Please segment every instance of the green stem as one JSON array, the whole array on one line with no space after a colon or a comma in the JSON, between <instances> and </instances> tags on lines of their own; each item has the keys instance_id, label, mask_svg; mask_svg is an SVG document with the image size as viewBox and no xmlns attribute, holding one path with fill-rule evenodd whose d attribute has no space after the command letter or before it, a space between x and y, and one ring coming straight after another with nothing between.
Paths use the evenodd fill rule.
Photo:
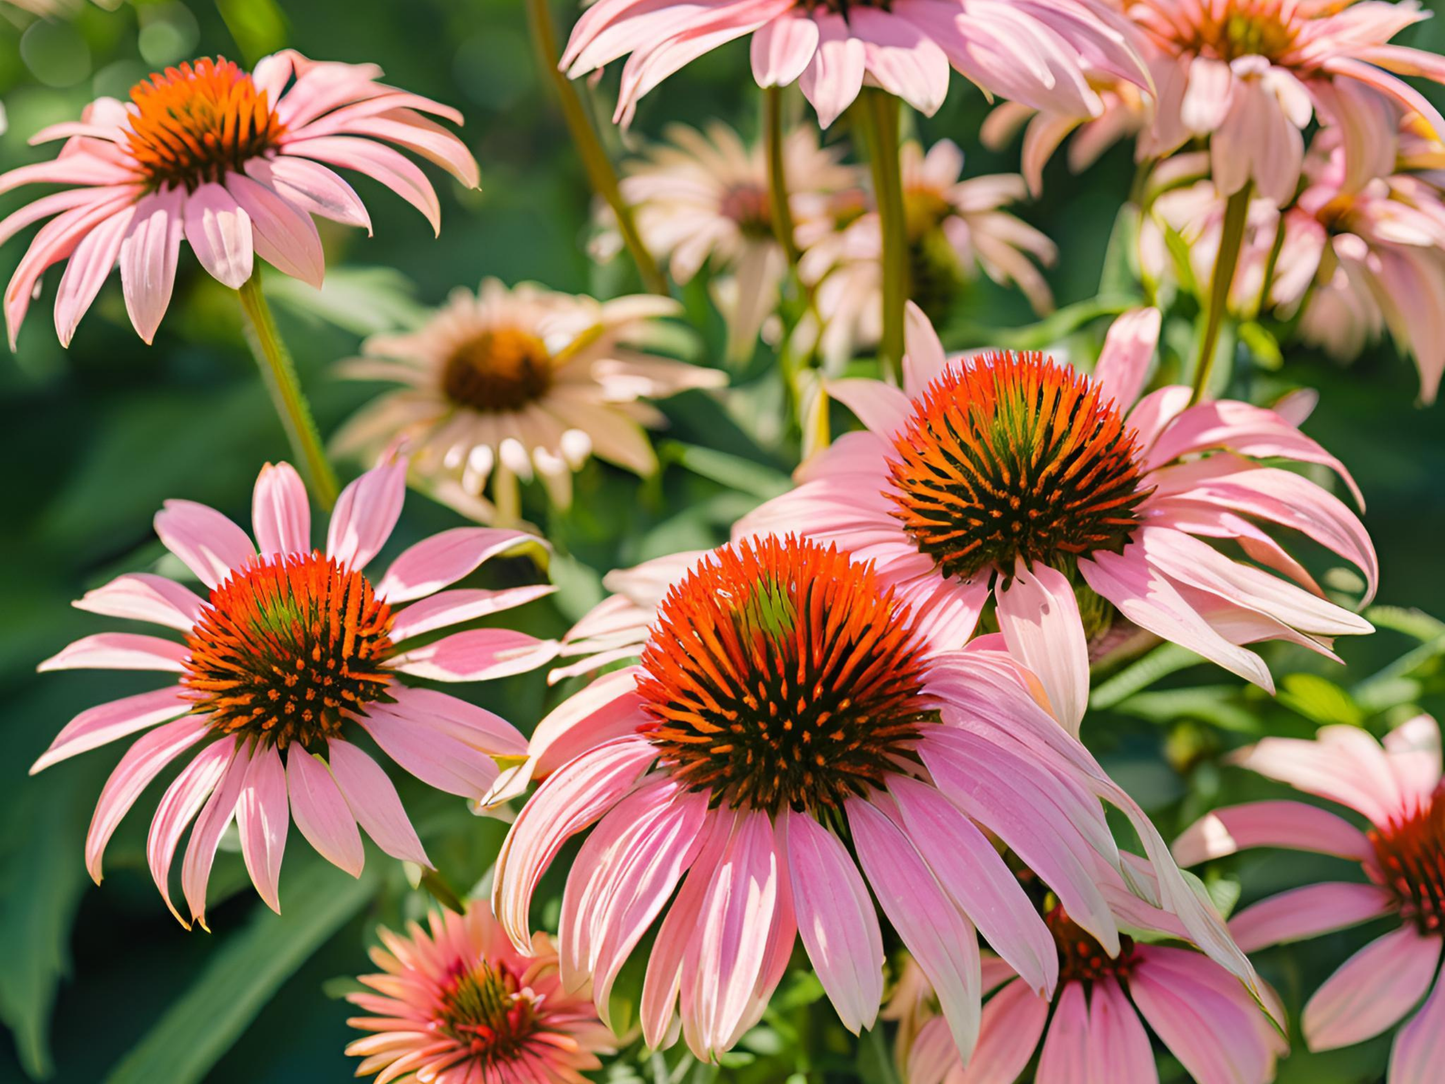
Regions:
<instances>
[{"instance_id":1,"label":"green stem","mask_svg":"<svg viewBox=\"0 0 1445 1084\"><path fill-rule=\"evenodd\" d=\"M795 228L789 200L785 161L782 116L782 89L774 86L764 89L764 134L768 171L768 187L770 218L773 231L787 258L790 267L795 267L800 255L795 238Z\"/></svg>"},{"instance_id":2,"label":"green stem","mask_svg":"<svg viewBox=\"0 0 1445 1084\"><path fill-rule=\"evenodd\" d=\"M1275 237L1265 265L1261 281L1260 291L1253 310L1253 316L1258 319L1268 304L1273 279L1286 236L1286 223L1283 211L1281 211Z\"/></svg>"},{"instance_id":3,"label":"green stem","mask_svg":"<svg viewBox=\"0 0 1445 1084\"><path fill-rule=\"evenodd\" d=\"M666 296L670 293L666 278L645 245L637 228L633 210L622 196L616 172L598 137L575 86L558 67L557 42L548 0L527 0L530 26L540 68L555 89L564 119L593 189L611 207L621 237L637 268L644 287L650 292Z\"/></svg>"},{"instance_id":4,"label":"green stem","mask_svg":"<svg viewBox=\"0 0 1445 1084\"><path fill-rule=\"evenodd\" d=\"M899 101L887 92L874 88L866 88L860 96L858 112L869 147L869 155L882 235L883 327L880 354L885 374L895 380L900 377L904 344L904 314L909 292L908 242L899 150Z\"/></svg>"},{"instance_id":5,"label":"green stem","mask_svg":"<svg viewBox=\"0 0 1445 1084\"><path fill-rule=\"evenodd\" d=\"M1191 406L1201 401L1206 391L1213 366L1220 332L1228 306L1229 296L1244 238L1250 197L1250 185L1246 185L1228 198L1226 206L1219 248L1211 280L1206 319L1191 399Z\"/></svg>"},{"instance_id":6,"label":"green stem","mask_svg":"<svg viewBox=\"0 0 1445 1084\"><path fill-rule=\"evenodd\" d=\"M258 262L251 276L238 291L241 306L247 317L246 335L292 448L309 481L317 501L328 511L334 506L339 492L337 478L328 460L308 402L301 388L291 356L280 336L270 309L261 289L261 270Z\"/></svg>"}]
</instances>

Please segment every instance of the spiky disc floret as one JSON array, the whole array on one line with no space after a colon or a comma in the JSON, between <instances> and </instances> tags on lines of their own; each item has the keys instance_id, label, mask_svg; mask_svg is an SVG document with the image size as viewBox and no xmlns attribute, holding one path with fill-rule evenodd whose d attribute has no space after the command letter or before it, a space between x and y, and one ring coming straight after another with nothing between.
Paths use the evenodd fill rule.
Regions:
<instances>
[{"instance_id":1,"label":"spiky disc floret","mask_svg":"<svg viewBox=\"0 0 1445 1084\"><path fill-rule=\"evenodd\" d=\"M1135 961L1135 949L1133 939L1123 934L1120 938L1120 953L1112 958L1094 936L1075 923L1057 900L1051 899L1043 914L1045 924L1053 936L1059 953L1059 979L1061 984L1070 981L1098 981L1108 976L1127 977Z\"/></svg>"},{"instance_id":2,"label":"spiky disc floret","mask_svg":"<svg viewBox=\"0 0 1445 1084\"><path fill-rule=\"evenodd\" d=\"M215 589L187 641L191 654L181 681L197 712L208 714L215 729L282 748L295 741L305 747L339 733L344 716L377 701L388 701L389 673L380 665L391 652L391 610L376 598L368 579L316 551L265 561L235 572Z\"/></svg>"},{"instance_id":3,"label":"spiky disc floret","mask_svg":"<svg viewBox=\"0 0 1445 1084\"><path fill-rule=\"evenodd\" d=\"M871 565L854 564L835 548L795 539L766 538L723 547L671 589L643 652L638 687L653 721L644 729L677 778L734 806L826 810L877 785L910 754L920 727L931 718L931 702L924 691L923 645L908 610L880 587Z\"/></svg>"},{"instance_id":4,"label":"spiky disc floret","mask_svg":"<svg viewBox=\"0 0 1445 1084\"><path fill-rule=\"evenodd\" d=\"M1426 934L1439 933L1445 923L1445 785L1437 789L1432 799L1424 803L1410 815L1395 819L1390 825L1370 831L1369 837L1375 851L1376 869L1371 871L1395 896L1404 916Z\"/></svg>"},{"instance_id":5,"label":"spiky disc floret","mask_svg":"<svg viewBox=\"0 0 1445 1084\"><path fill-rule=\"evenodd\" d=\"M225 58L204 58L151 76L134 87L129 95L137 109L131 112L127 137L129 149L154 186L174 183L193 191L203 183L220 181L227 172L242 171L245 162L276 146L284 129L264 91L258 91L250 75Z\"/></svg>"},{"instance_id":6,"label":"spiky disc floret","mask_svg":"<svg viewBox=\"0 0 1445 1084\"><path fill-rule=\"evenodd\" d=\"M1137 506L1143 500L1133 431L1126 430L1119 410L1087 377L1038 353L992 352L963 365L952 366L926 389L909 422L895 442L896 458L890 462L895 513L921 552L931 556L945 574L965 579L989 566L1011 575L1017 558L1067 569L1072 560L1100 551L1121 552L1138 523Z\"/></svg>"},{"instance_id":7,"label":"spiky disc floret","mask_svg":"<svg viewBox=\"0 0 1445 1084\"><path fill-rule=\"evenodd\" d=\"M482 1066L501 1066L521 1058L527 1045L536 1039L539 1028L537 1007L530 992L522 989L517 977L503 965L480 960L469 966L461 961L440 992L435 1013L436 1029L460 1045Z\"/></svg>"}]
</instances>

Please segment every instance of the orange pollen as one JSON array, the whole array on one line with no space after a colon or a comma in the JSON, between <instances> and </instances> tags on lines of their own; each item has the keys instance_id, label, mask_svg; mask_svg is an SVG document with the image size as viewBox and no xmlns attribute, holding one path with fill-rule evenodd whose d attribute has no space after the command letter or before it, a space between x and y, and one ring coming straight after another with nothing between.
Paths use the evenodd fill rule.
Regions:
<instances>
[{"instance_id":1,"label":"orange pollen","mask_svg":"<svg viewBox=\"0 0 1445 1084\"><path fill-rule=\"evenodd\" d=\"M1439 933L1442 928L1442 915L1445 911L1445 785L1441 785L1430 799L1409 815L1395 819L1385 828L1371 830L1368 835L1375 852L1374 869L1367 865L1369 875L1394 894L1403 915L1415 923L1422 933Z\"/></svg>"},{"instance_id":2,"label":"orange pollen","mask_svg":"<svg viewBox=\"0 0 1445 1084\"><path fill-rule=\"evenodd\" d=\"M541 338L529 332L514 328L498 328L480 332L454 349L442 371L442 387L446 397L458 405L482 412L507 412L517 410L542 397L552 385L554 376L554 359Z\"/></svg>"},{"instance_id":3,"label":"orange pollen","mask_svg":"<svg viewBox=\"0 0 1445 1084\"><path fill-rule=\"evenodd\" d=\"M444 987L434 1014L436 1029L467 1049L472 1059L483 1065L503 1064L519 1059L528 1043L539 1030L537 1005L507 969L482 960L470 968L458 961Z\"/></svg>"},{"instance_id":4,"label":"orange pollen","mask_svg":"<svg viewBox=\"0 0 1445 1084\"><path fill-rule=\"evenodd\" d=\"M151 76L131 89L130 98L137 108L131 112L127 135L129 150L154 187L183 186L192 192L204 183L219 182L227 173L241 171L246 162L276 148L284 129L265 93L258 91L250 75L225 58L204 58Z\"/></svg>"},{"instance_id":5,"label":"orange pollen","mask_svg":"<svg viewBox=\"0 0 1445 1084\"><path fill-rule=\"evenodd\" d=\"M1069 981L1098 981L1109 975L1126 979L1135 962L1135 947L1132 938L1121 934L1119 956L1111 957L1092 935L1076 924L1067 914L1061 904L1054 902L1043 914L1045 924L1053 935L1059 954L1059 986Z\"/></svg>"},{"instance_id":6,"label":"orange pollen","mask_svg":"<svg viewBox=\"0 0 1445 1084\"><path fill-rule=\"evenodd\" d=\"M306 748L339 734L344 718L375 702L392 700L386 691L392 677L381 665L392 651L390 607L375 598L371 584L360 574L315 551L267 560L237 571L215 589L187 641L191 654L181 681L197 713L209 714L214 730L282 748L295 741Z\"/></svg>"},{"instance_id":7,"label":"orange pollen","mask_svg":"<svg viewBox=\"0 0 1445 1084\"><path fill-rule=\"evenodd\" d=\"M777 812L785 806L816 811L834 809L851 794L864 794L909 759L921 726L936 716L924 686L923 643L907 610L879 585L871 565L854 564L837 549L791 538L744 541L718 550L669 591L642 654L638 688L651 721L642 728L676 778L722 802Z\"/></svg>"},{"instance_id":8,"label":"orange pollen","mask_svg":"<svg viewBox=\"0 0 1445 1084\"><path fill-rule=\"evenodd\" d=\"M990 566L1011 576L1017 559L1068 570L1076 559L1100 551L1121 552L1139 523L1136 508L1148 493L1141 489L1134 432L1125 429L1120 411L1087 377L1038 353L991 352L967 364L954 366L928 386L903 432L896 438L889 496L897 506L894 512L920 551L932 557L944 574L965 579Z\"/></svg>"}]
</instances>

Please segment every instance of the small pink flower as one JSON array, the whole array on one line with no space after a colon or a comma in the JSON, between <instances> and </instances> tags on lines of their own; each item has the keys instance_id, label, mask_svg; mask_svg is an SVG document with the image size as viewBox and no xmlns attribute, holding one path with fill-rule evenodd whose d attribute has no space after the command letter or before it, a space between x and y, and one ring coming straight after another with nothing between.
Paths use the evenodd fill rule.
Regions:
<instances>
[{"instance_id":1,"label":"small pink flower","mask_svg":"<svg viewBox=\"0 0 1445 1084\"><path fill-rule=\"evenodd\" d=\"M910 305L903 389L865 378L834 381L828 388L867 428L844 436L798 471L798 488L761 506L739 523L738 534L800 532L877 564L879 576L906 600L945 613L961 645L991 599L1011 651L1041 678L1057 716L1077 734L1089 688L1088 634L1108 624L1112 607L1136 625L1208 658L1269 690L1274 684L1261 657L1239 645L1266 639L1286 639L1331 657L1333 636L1371 631L1367 621L1327 600L1310 575L1264 528L1276 526L1299 530L1362 569L1372 597L1377 577L1377 558L1363 525L1341 501L1302 475L1257 462L1272 457L1328 466L1356 490L1344 466L1279 413L1227 399L1190 405L1190 388L1167 386L1140 399L1161 323L1157 309L1137 310L1118 318L1091 378L1039 354L991 353L949 359L922 311ZM1238 561L1209 545L1210 538L1235 541L1256 564Z\"/></svg>"},{"instance_id":2,"label":"small pink flower","mask_svg":"<svg viewBox=\"0 0 1445 1084\"><path fill-rule=\"evenodd\" d=\"M1133 28L1104 4L1086 0L858 0L842 5L801 0L718 0L703 4L669 0L598 0L578 19L561 64L574 79L631 54L624 66L616 119L630 123L639 98L690 61L731 41L750 36L753 76L763 88L798 83L826 128L855 100L865 82L884 88L930 116L941 105L948 90L950 66L993 95L1082 116L1097 115L1102 105L1085 77L1086 69L1101 69L1144 86L1149 77L1134 47Z\"/></svg>"},{"instance_id":3,"label":"small pink flower","mask_svg":"<svg viewBox=\"0 0 1445 1084\"><path fill-rule=\"evenodd\" d=\"M901 147L901 169L913 297L925 312L940 318L949 311L962 287L982 270L993 282L1018 288L1041 316L1053 308L1052 293L1036 263L1050 267L1058 256L1056 246L1047 236L1004 209L1026 197L1025 180L1017 174L984 175L962 180L965 156L951 140L941 140L925 152L912 140ZM823 322L819 348L832 365L841 367L857 349L875 345L882 333L882 238L879 215L873 209L857 215L856 201L843 200L831 219L816 217L798 229L804 250L798 269L804 281L815 286L817 307Z\"/></svg>"},{"instance_id":4,"label":"small pink flower","mask_svg":"<svg viewBox=\"0 0 1445 1084\"><path fill-rule=\"evenodd\" d=\"M466 527L443 532L403 550L374 584L363 571L386 543L403 507L406 465L396 461L364 474L340 494L323 550L313 549L307 492L293 467L266 465L256 483L252 513L255 542L229 518L205 505L170 500L154 521L160 540L209 590L205 599L178 582L148 573L127 573L85 595L75 606L95 613L165 626L184 639L122 632L94 634L67 646L39 669L148 670L177 674L174 684L88 709L67 724L31 769L32 773L104 744L141 733L105 783L84 848L87 868L99 884L104 850L116 827L150 782L183 753L199 749L163 795L151 826L146 853L154 879L173 915L189 925L170 902L169 871L182 835L194 819L181 881L191 918L204 924L206 886L217 845L234 818L248 872L267 905L279 911L278 881L290 818L322 857L358 876L365 858L358 823L388 855L425 865L430 863L384 770L345 735L357 727L407 771L440 790L479 800L496 784L498 757L523 753L526 740L502 718L453 696L400 683L401 674L433 681L475 681L531 670L551 656L552 646L506 628L483 628L455 633L407 648L416 637L523 604L552 590L548 587L442 590L494 555L537 540L518 532Z\"/></svg>"},{"instance_id":5,"label":"small pink flower","mask_svg":"<svg viewBox=\"0 0 1445 1084\"><path fill-rule=\"evenodd\" d=\"M411 457L412 477L434 497L483 522L498 522L499 508L485 497L489 487L499 501L516 490L519 480L540 479L553 502L563 509L571 504L573 474L592 455L640 475L656 472L657 459L644 427L662 425L662 415L645 400L726 383L725 373L651 353L665 332L659 321L681 311L674 300L641 294L606 301L548 290L527 282L511 288L487 278L476 293L460 288L415 332L371 336L363 345L363 356L343 364L343 374L359 379L393 381L404 386L378 398L348 421L333 443L338 452L373 455L403 445Z\"/></svg>"},{"instance_id":6,"label":"small pink flower","mask_svg":"<svg viewBox=\"0 0 1445 1084\"><path fill-rule=\"evenodd\" d=\"M1372 144L1382 123L1387 131L1393 128L1395 111L1421 115L1437 132L1445 133L1445 120L1424 96L1392 72L1445 82L1445 61L1435 54L1388 43L1398 32L1428 16L1411 0L1399 3L1308 0L1130 0L1125 10L1150 41L1157 102L1154 126L1140 145L1143 158L1171 153L1195 136L1209 136L1213 180L1226 197L1252 181L1262 196L1281 206L1293 199L1305 157L1302 132L1316 116L1345 128L1347 142L1356 147Z\"/></svg>"},{"instance_id":7,"label":"small pink flower","mask_svg":"<svg viewBox=\"0 0 1445 1084\"><path fill-rule=\"evenodd\" d=\"M1445 1031L1445 980L1439 977L1445 917L1445 791L1441 785L1440 731L1434 719L1421 715L1393 729L1381 744L1357 726L1322 727L1315 740L1267 738L1234 757L1239 765L1355 811L1369 822L1368 830L1318 806L1292 801L1266 800L1215 810L1187 830L1173 846L1180 863L1193 864L1255 847L1279 847L1359 861L1367 880L1314 884L1284 892L1243 909L1229 926L1246 952L1354 926L1385 916L1398 917L1400 927L1376 939L1351 957L1316 991L1304 1008L1302 1023L1306 1044L1315 1051L1336 1049L1372 1038L1410 1016L1394 1040L1387 1084L1426 1084L1445 1078L1445 1055L1438 1040Z\"/></svg>"},{"instance_id":8,"label":"small pink flower","mask_svg":"<svg viewBox=\"0 0 1445 1084\"><path fill-rule=\"evenodd\" d=\"M730 357L749 357L766 320L774 313L788 268L786 255L776 239L770 202L768 168L763 146L746 147L735 131L721 122L711 123L704 132L676 124L667 130L669 143L648 148L645 156L627 163L621 185L623 196L635 210L637 226L649 250L666 258L673 280L685 285L706 265L711 266L715 299L728 322ZM842 164L837 148L820 148L815 130L799 128L785 137L783 151L791 215L798 230L827 215L830 196L859 189L862 182L858 168ZM622 243L613 229L601 238L603 252L615 252Z\"/></svg>"},{"instance_id":9,"label":"small pink flower","mask_svg":"<svg viewBox=\"0 0 1445 1084\"><path fill-rule=\"evenodd\" d=\"M4 294L11 349L43 271L68 259L54 306L57 334L65 346L117 260L127 309L141 339L151 342L170 301L183 237L209 274L235 289L250 279L256 255L287 274L319 287L325 259L313 215L371 229L362 200L330 166L354 170L383 183L420 210L439 232L441 206L422 170L389 143L437 163L472 188L479 184L477 164L460 140L423 114L462 123L459 112L429 99L381 84L377 66L316 62L289 49L260 60L251 75L225 59L202 59L149 77L132 89L130 103L100 97L85 109L82 121L52 125L33 136L32 143L66 139L58 158L0 173L0 193L36 182L66 186L63 190L37 199L0 222L0 242L46 218Z\"/></svg>"},{"instance_id":10,"label":"small pink flower","mask_svg":"<svg viewBox=\"0 0 1445 1084\"><path fill-rule=\"evenodd\" d=\"M372 948L371 957L384 974L364 975L358 980L376 992L349 994L346 999L370 1015L349 1019L348 1025L373 1034L350 1043L346 1053L364 1058L355 1075L379 1074L378 1081L415 1080L436 1084L586 1084L588 1072L602 1068L598 1054L613 1054L617 1040L598 1019L588 998L567 993L560 980L556 948L546 933L535 933L527 953L517 951L484 902L472 902L464 914L431 912L426 930L414 921L403 938L382 927L377 931L384 948Z\"/></svg>"},{"instance_id":11,"label":"small pink flower","mask_svg":"<svg viewBox=\"0 0 1445 1084\"><path fill-rule=\"evenodd\" d=\"M995 833L1031 864L1110 953L1122 944L1101 866L1124 884L1100 799L1121 808L1145 842L1156 900L1235 975L1253 984L1253 971L1228 941L1219 918L1184 882L1143 813L1033 696L1032 680L988 639L962 652L933 653L937 617L926 604L912 611L865 565L813 543L769 538L746 541L708 553L669 588L656 611L637 664L600 677L538 724L525 773L544 780L516 818L497 862L493 909L520 950L530 943L529 908L539 880L569 837L591 829L567 876L559 932L562 982L568 992L590 988L604 1020L619 969L659 918L642 993L640 1021L649 1046L670 1042L679 1013L682 1035L697 1057L712 1061L760 1018L799 938L844 1025L856 1033L876 1019L883 988L883 940L872 896L932 982L957 1047L968 1052L978 1031L981 975L975 928L1021 973L1028 988L1050 994L1059 977L1051 936L985 832Z\"/></svg>"}]
</instances>

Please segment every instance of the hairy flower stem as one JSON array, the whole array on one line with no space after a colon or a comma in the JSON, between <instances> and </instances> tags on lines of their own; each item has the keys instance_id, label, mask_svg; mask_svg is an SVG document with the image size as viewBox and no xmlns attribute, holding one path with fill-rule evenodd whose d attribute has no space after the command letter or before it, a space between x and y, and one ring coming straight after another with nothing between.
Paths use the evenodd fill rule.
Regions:
<instances>
[{"instance_id":1,"label":"hairy flower stem","mask_svg":"<svg viewBox=\"0 0 1445 1084\"><path fill-rule=\"evenodd\" d=\"M882 236L883 317L880 356L885 376L895 382L900 379L904 342L904 312L909 293L909 273L906 223L899 148L899 101L887 92L873 88L866 88L860 96L858 113L868 147Z\"/></svg>"},{"instance_id":2,"label":"hairy flower stem","mask_svg":"<svg viewBox=\"0 0 1445 1084\"><path fill-rule=\"evenodd\" d=\"M527 0L529 21L539 66L555 89L564 119L593 189L611 207L621 237L638 271L644 287L650 292L665 296L670 293L666 278L643 242L637 228L633 210L622 197L616 172L592 125L575 86L559 68L556 37L548 0Z\"/></svg>"},{"instance_id":3,"label":"hairy flower stem","mask_svg":"<svg viewBox=\"0 0 1445 1084\"><path fill-rule=\"evenodd\" d=\"M259 366L277 413L287 434L294 455L301 464L318 503L327 511L334 507L339 491L337 478L328 460L308 402L300 386L293 361L280 335L261 288L261 270L258 263L251 276L238 290L239 300L247 318L245 329L247 340Z\"/></svg>"},{"instance_id":4,"label":"hairy flower stem","mask_svg":"<svg viewBox=\"0 0 1445 1084\"><path fill-rule=\"evenodd\" d=\"M1210 284L1210 293L1190 404L1194 405L1201 401L1206 393L1217 350L1219 335L1228 305L1229 297L1245 234L1251 186L1247 184L1228 198L1226 206L1219 248Z\"/></svg>"}]
</instances>

